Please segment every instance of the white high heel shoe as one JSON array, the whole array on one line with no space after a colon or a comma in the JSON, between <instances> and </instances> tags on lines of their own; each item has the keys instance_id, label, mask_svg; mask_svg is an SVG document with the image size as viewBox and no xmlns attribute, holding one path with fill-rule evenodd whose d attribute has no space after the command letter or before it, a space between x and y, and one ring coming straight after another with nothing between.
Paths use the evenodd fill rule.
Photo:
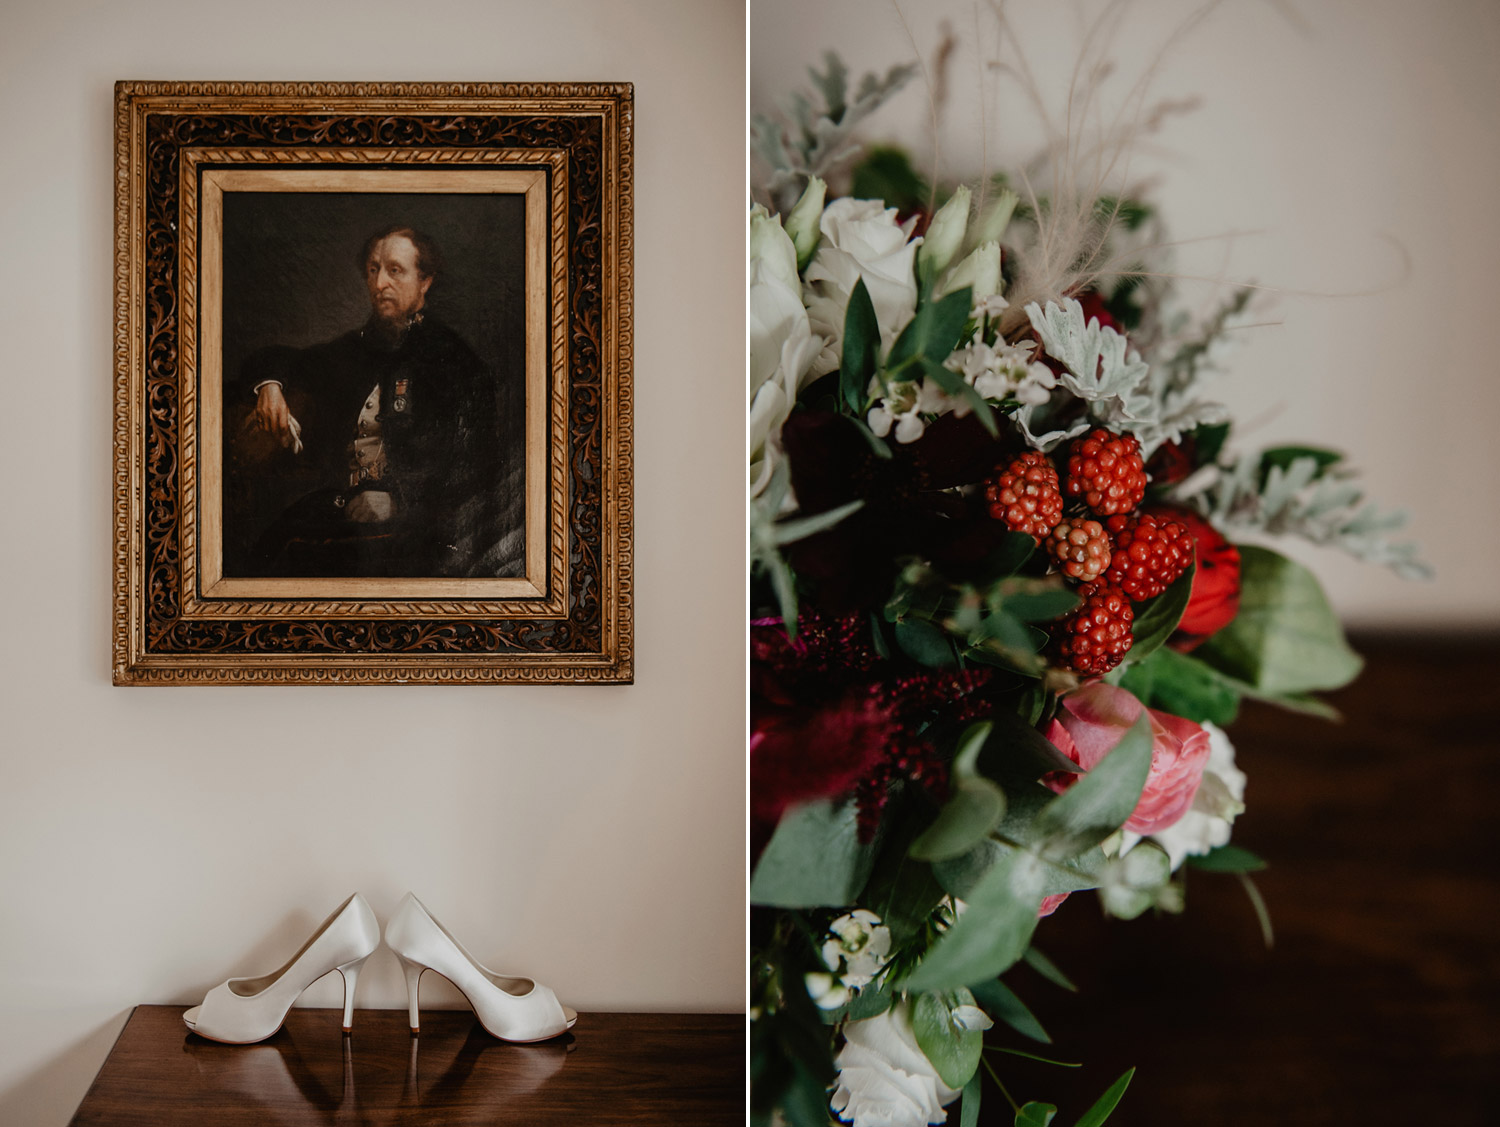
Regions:
<instances>
[{"instance_id":1,"label":"white high heel shoe","mask_svg":"<svg viewBox=\"0 0 1500 1127\"><path fill-rule=\"evenodd\" d=\"M385 942L402 964L407 985L410 1027L414 1033L419 1032L418 986L422 972L430 969L444 976L464 994L483 1027L494 1037L511 1042L533 1042L555 1037L575 1025L577 1012L560 1004L551 990L529 978L501 975L484 967L434 918L414 895L408 893L385 926Z\"/></svg>"},{"instance_id":2,"label":"white high heel shoe","mask_svg":"<svg viewBox=\"0 0 1500 1127\"><path fill-rule=\"evenodd\" d=\"M247 1044L264 1040L278 1031L295 999L315 981L336 968L344 981L343 1031L351 1030L355 986L360 968L379 944L380 933L377 919L363 897L356 893L331 914L288 962L270 974L254 978L230 979L209 991L202 1004L186 1011L182 1017L189 1028L202 1037L229 1044Z\"/></svg>"}]
</instances>

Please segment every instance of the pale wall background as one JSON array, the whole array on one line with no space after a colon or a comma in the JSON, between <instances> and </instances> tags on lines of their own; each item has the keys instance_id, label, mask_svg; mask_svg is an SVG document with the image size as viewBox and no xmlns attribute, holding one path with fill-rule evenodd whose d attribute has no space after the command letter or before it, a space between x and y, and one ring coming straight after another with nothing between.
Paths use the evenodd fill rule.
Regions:
<instances>
[{"instance_id":1,"label":"pale wall background","mask_svg":"<svg viewBox=\"0 0 1500 1127\"><path fill-rule=\"evenodd\" d=\"M744 997L743 347L744 13L738 0L364 3L4 0L0 5L0 371L0 464L6 543L0 566L0 1024L0 1123L17 1127L66 1123L134 1003L191 1003L226 976L272 970L349 891L360 889L383 918L410 887L484 960L544 980L577 1009L739 1011ZM112 85L116 78L406 80L622 80L636 83L636 684L632 687L117 689L109 685ZM360 981L362 1007L404 1005L395 959L379 954ZM337 975L303 997L315 1005L338 1005Z\"/></svg>"},{"instance_id":2,"label":"pale wall background","mask_svg":"<svg viewBox=\"0 0 1500 1127\"><path fill-rule=\"evenodd\" d=\"M1135 159L1132 175L1156 180L1155 198L1179 240L1261 231L1182 249L1176 267L1184 273L1252 280L1284 290L1375 294L1319 298L1287 292L1256 318L1283 323L1249 331L1220 396L1253 431L1254 444L1310 439L1344 450L1364 471L1370 495L1386 506L1412 509L1411 531L1437 569L1437 582L1414 584L1329 551L1296 552L1319 573L1340 612L1357 625L1493 625L1500 621L1500 460L1495 261L1500 249L1500 209L1493 204L1500 168L1500 8L1489 0L1237 0L1221 5L1165 52L1152 85L1153 98L1201 97L1197 112L1170 120ZM752 6L751 109L766 111L790 88L810 88L805 71L829 46L839 49L854 76L920 56L930 64L944 18L958 35L941 129L940 177L966 180L1032 155L1040 138L1018 89L979 66L996 55L996 26L987 3L970 0L757 0ZM1023 37L1027 57L1057 115L1084 32L1102 4L1018 0L1005 6ZM1116 93L1135 82L1167 41L1203 4L1144 0L1131 5L1109 52L1118 65ZM866 124L866 138L908 142L923 170L931 170L931 109L925 85L917 80ZM1194 304L1214 301L1215 290L1196 284L1182 291Z\"/></svg>"}]
</instances>

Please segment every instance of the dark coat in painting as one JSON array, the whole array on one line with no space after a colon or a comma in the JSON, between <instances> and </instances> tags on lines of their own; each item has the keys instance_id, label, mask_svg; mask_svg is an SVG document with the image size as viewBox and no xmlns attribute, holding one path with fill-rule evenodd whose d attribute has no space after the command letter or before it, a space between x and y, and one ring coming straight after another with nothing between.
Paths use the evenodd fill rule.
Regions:
<instances>
[{"instance_id":1,"label":"dark coat in painting","mask_svg":"<svg viewBox=\"0 0 1500 1127\"><path fill-rule=\"evenodd\" d=\"M298 478L327 484L300 497L261 535L249 554L249 571L265 576L469 576L498 534L495 489L500 476L497 388L494 375L455 332L428 314L410 325L397 342L373 323L326 343L303 349L276 347L257 352L247 360L239 382L245 395L267 380L278 381L301 427L302 452L296 456ZM358 481L350 453L360 412L375 386L379 388L378 428L384 444L385 466L378 480ZM343 511L355 495L368 489L389 492L395 504L395 518L366 526L347 520Z\"/></svg>"}]
</instances>

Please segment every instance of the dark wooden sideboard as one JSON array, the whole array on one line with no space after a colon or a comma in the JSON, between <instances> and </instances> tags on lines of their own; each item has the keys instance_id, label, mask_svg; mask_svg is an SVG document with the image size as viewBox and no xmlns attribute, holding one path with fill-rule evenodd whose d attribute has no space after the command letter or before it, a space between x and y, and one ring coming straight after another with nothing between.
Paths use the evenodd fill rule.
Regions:
<instances>
[{"instance_id":1,"label":"dark wooden sideboard","mask_svg":"<svg viewBox=\"0 0 1500 1127\"><path fill-rule=\"evenodd\" d=\"M744 1123L744 1019L743 1015L583 1013L571 1034L540 1044L515 1046L486 1035L470 1011L423 1011L421 1036L410 1035L404 1010L358 1010L352 1035L342 1036L339 1010L293 1009L280 1033L253 1046L223 1046L190 1034L180 1019L184 1006L137 1006L72 1121L74 1127L186 1127L301 1127L305 1125L395 1125L461 1127L507 1123L524 1127L692 1124L710 1127Z\"/></svg>"}]
</instances>

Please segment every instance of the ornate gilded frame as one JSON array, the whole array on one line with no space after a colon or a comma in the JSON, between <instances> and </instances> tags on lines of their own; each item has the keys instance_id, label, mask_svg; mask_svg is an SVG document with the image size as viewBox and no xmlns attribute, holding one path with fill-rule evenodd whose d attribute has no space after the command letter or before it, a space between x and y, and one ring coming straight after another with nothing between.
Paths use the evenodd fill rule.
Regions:
<instances>
[{"instance_id":1,"label":"ornate gilded frame","mask_svg":"<svg viewBox=\"0 0 1500 1127\"><path fill-rule=\"evenodd\" d=\"M629 84L333 84L120 82L115 97L115 346L113 679L116 684L630 682L633 676L632 528L633 96ZM525 572L521 578L225 579L219 567L222 377L218 364L217 202L226 190L274 190L290 169L298 173L297 190L514 192L526 198Z\"/></svg>"}]
</instances>

